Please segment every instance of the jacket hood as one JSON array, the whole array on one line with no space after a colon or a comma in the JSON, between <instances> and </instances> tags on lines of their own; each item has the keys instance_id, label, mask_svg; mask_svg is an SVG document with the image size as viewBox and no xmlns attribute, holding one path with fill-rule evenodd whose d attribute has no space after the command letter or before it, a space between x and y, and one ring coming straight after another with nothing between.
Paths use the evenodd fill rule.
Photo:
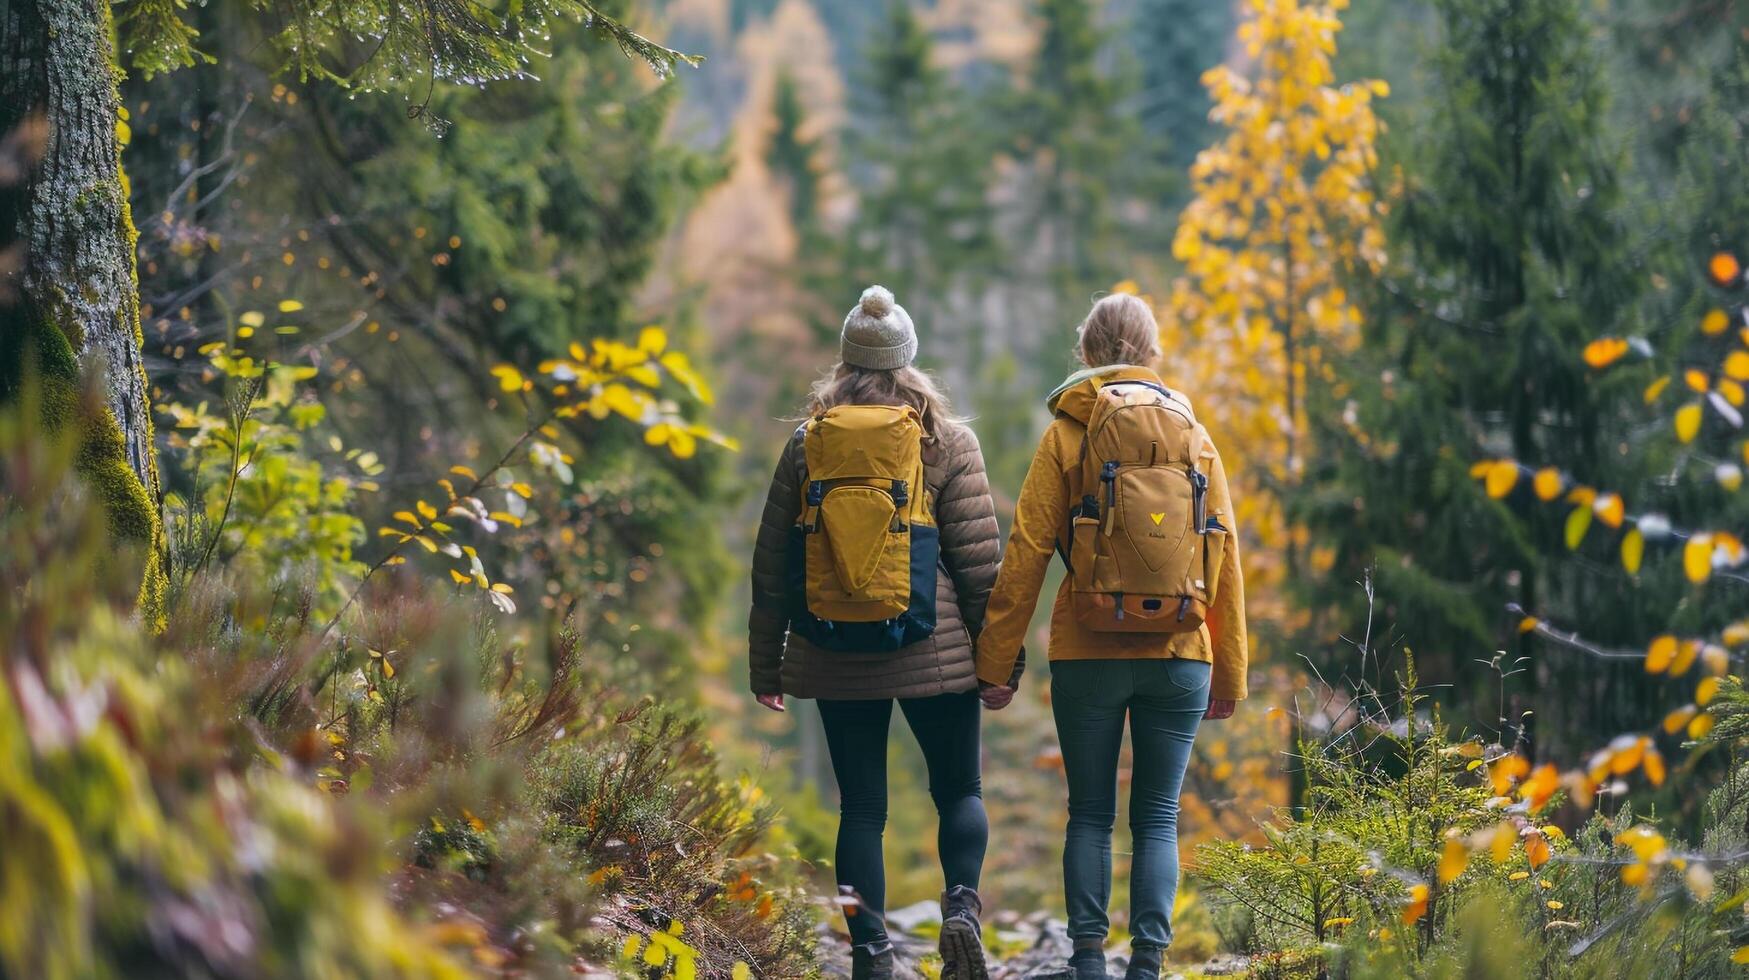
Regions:
<instances>
[{"instance_id":1,"label":"jacket hood","mask_svg":"<svg viewBox=\"0 0 1749 980\"><path fill-rule=\"evenodd\" d=\"M1084 424L1088 422L1099 388L1115 381L1138 380L1162 383L1157 373L1147 367L1120 364L1093 368L1085 368L1072 374L1051 392L1047 399L1047 406L1052 412L1067 415Z\"/></svg>"}]
</instances>

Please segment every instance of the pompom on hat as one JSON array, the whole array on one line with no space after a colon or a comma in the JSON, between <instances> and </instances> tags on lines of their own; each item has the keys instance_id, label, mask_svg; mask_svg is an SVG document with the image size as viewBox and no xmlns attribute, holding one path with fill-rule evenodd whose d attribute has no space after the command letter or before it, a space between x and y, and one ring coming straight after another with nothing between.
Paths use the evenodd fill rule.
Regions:
<instances>
[{"instance_id":1,"label":"pompom on hat","mask_svg":"<svg viewBox=\"0 0 1749 980\"><path fill-rule=\"evenodd\" d=\"M917 338L912 321L905 309L897 304L891 291L880 285L873 285L864 290L858 303L845 317L841 341L841 360L848 365L874 370L890 370L908 366L917 354Z\"/></svg>"}]
</instances>

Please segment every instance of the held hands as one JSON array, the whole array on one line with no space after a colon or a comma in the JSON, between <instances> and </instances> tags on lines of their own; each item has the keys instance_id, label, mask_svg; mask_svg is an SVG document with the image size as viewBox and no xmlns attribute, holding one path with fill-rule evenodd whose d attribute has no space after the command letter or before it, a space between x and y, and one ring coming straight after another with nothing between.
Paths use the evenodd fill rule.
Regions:
<instances>
[{"instance_id":1,"label":"held hands","mask_svg":"<svg viewBox=\"0 0 1749 980\"><path fill-rule=\"evenodd\" d=\"M758 703L773 711L781 713L786 711L784 696L780 693L775 694L762 694L755 696Z\"/></svg>"},{"instance_id":2,"label":"held hands","mask_svg":"<svg viewBox=\"0 0 1749 980\"><path fill-rule=\"evenodd\" d=\"M1234 714L1236 707L1236 700L1211 699L1203 717L1208 720L1222 720L1230 718Z\"/></svg>"},{"instance_id":3,"label":"held hands","mask_svg":"<svg viewBox=\"0 0 1749 980\"><path fill-rule=\"evenodd\" d=\"M979 697L986 709L994 711L1003 709L1011 703L1015 693L1014 687L1010 686L995 685L980 682L979 689Z\"/></svg>"}]
</instances>

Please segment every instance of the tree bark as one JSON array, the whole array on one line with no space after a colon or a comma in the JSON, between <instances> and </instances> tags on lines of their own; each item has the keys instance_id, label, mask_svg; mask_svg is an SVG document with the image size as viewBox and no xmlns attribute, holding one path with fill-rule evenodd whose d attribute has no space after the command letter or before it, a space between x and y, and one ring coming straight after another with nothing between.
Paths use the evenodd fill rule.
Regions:
<instances>
[{"instance_id":1,"label":"tree bark","mask_svg":"<svg viewBox=\"0 0 1749 980\"><path fill-rule=\"evenodd\" d=\"M27 181L15 214L5 216L26 251L18 286L31 315L60 329L83 367L101 364L105 399L119 429L127 464L153 501L158 494L140 330L134 232L120 159L118 82L108 0L8 0L0 6L0 134L32 115L41 113L49 126L44 158Z\"/></svg>"}]
</instances>

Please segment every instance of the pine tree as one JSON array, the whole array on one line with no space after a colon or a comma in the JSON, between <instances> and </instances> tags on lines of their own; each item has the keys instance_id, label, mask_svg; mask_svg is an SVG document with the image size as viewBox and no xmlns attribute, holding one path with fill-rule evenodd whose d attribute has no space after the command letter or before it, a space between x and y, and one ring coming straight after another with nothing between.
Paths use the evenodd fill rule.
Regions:
<instances>
[{"instance_id":1,"label":"pine tree","mask_svg":"<svg viewBox=\"0 0 1749 980\"><path fill-rule=\"evenodd\" d=\"M1393 249L1385 272L1358 287L1367 342L1331 386L1313 388L1312 418L1321 452L1309 461L1307 497L1298 512L1309 523L1316 575L1303 580L1312 610L1339 610L1332 626L1349 629L1367 613L1357 582L1372 570L1379 602L1375 621L1413 645L1431 683L1452 683L1477 720L1493 726L1497 678L1472 665L1498 649L1520 652L1503 610L1508 599L1545 611L1581 609L1607 636L1613 614L1599 599L1609 588L1578 570L1561 570L1541 557L1561 550L1562 522L1537 512L1518 517L1474 485L1467 472L1475 459L1507 455L1597 486L1619 448L1606 436L1595 390L1575 352L1601 333L1632 333L1640 284L1619 217L1618 160L1603 146L1604 96L1597 60L1575 0L1440 0L1444 32L1427 114L1398 133L1388 235ZM1572 666L1538 657L1525 688L1563 691L1562 705L1538 704L1543 714L1588 712Z\"/></svg>"},{"instance_id":2,"label":"pine tree","mask_svg":"<svg viewBox=\"0 0 1749 980\"><path fill-rule=\"evenodd\" d=\"M1042 255L1045 275L1059 298L1107 287L1128 272L1127 237L1141 227L1122 214L1125 205L1155 196L1160 187L1147 183L1154 162L1144 150L1144 135L1133 110L1135 79L1102 68L1102 53L1108 40L1095 21L1093 5L1087 0L1039 0L1036 10L1040 31L1039 48L1021 83L1004 96L1004 117L1012 120L1011 150L1027 165L1026 208L1035 241L1028 244Z\"/></svg>"},{"instance_id":3,"label":"pine tree","mask_svg":"<svg viewBox=\"0 0 1749 980\"><path fill-rule=\"evenodd\" d=\"M1132 15L1132 43L1141 64L1140 119L1144 130L1157 139L1163 165L1178 173L1189 167L1202 147L1211 142L1213 127L1207 115L1213 104L1201 80L1204 73L1222 62L1234 24L1231 4L1201 0L1139 0Z\"/></svg>"},{"instance_id":4,"label":"pine tree","mask_svg":"<svg viewBox=\"0 0 1749 980\"><path fill-rule=\"evenodd\" d=\"M1326 351L1347 351L1358 341L1359 317L1344 286L1349 276L1381 265L1384 246L1372 173L1378 164L1375 143L1381 128L1374 105L1389 89L1375 79L1338 83L1332 66L1341 23L1332 4L1254 1L1245 4L1239 34L1247 59L1243 69L1222 64L1205 75L1220 133L1191 169L1193 195L1176 224L1172 250L1185 272L1173 283L1161 316L1163 347L1171 353L1167 379L1189 392L1226 447L1240 487L1238 523L1250 543L1248 573L1256 599L1253 623L1285 629L1291 616L1277 605L1283 591L1274 587L1296 572L1296 534L1283 518L1282 504L1301 480L1301 458L1307 453L1306 386L1324 381Z\"/></svg>"},{"instance_id":5,"label":"pine tree","mask_svg":"<svg viewBox=\"0 0 1749 980\"><path fill-rule=\"evenodd\" d=\"M933 60L933 42L917 15L904 0L893 0L887 11L887 24L867 46L867 68L844 139L847 171L863 191L845 241L847 274L852 281L882 282L892 288L920 326L947 343L931 343L930 355L954 360L973 337L946 314L972 287L997 267L998 255L989 190L990 149L973 113L973 104Z\"/></svg>"},{"instance_id":6,"label":"pine tree","mask_svg":"<svg viewBox=\"0 0 1749 980\"><path fill-rule=\"evenodd\" d=\"M796 241L795 254L786 272L794 287L798 308L796 312L816 327L824 340L838 329L836 309L842 299L843 251L838 236L827 227L822 211L827 164L822 136L814 132L795 80L789 72L780 70L773 87L771 131L764 161L782 190Z\"/></svg>"}]
</instances>

